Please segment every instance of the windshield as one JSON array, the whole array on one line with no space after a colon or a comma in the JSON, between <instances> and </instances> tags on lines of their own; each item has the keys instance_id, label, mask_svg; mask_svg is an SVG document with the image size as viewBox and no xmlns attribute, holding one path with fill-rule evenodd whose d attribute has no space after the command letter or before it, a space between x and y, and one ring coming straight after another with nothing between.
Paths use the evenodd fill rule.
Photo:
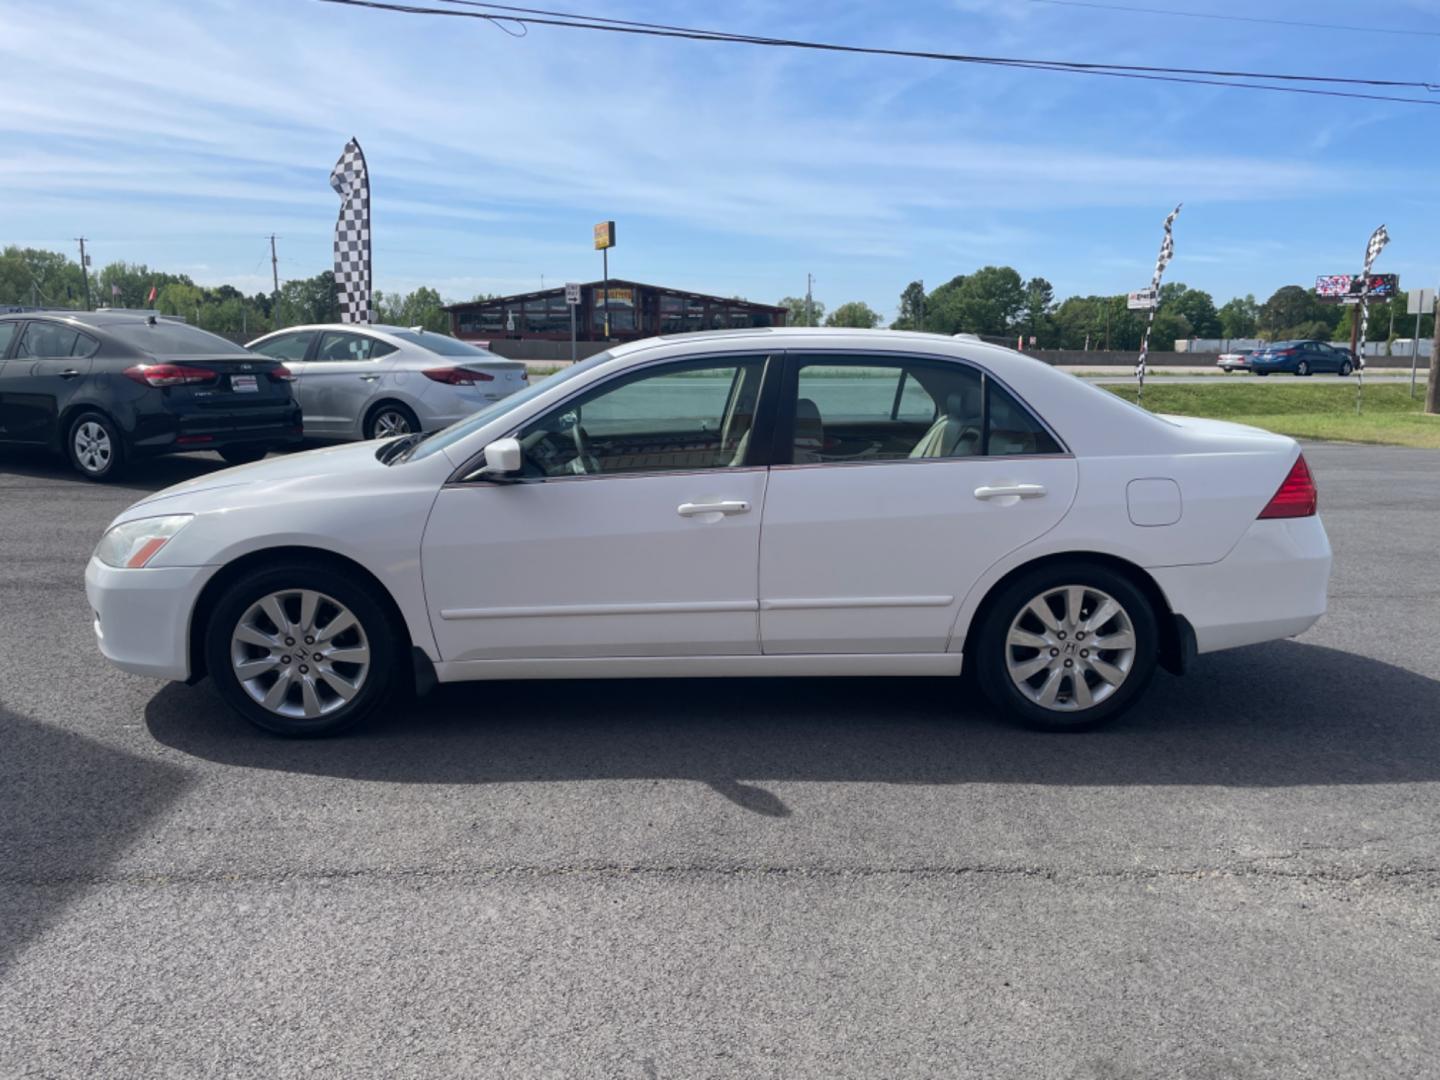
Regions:
<instances>
[{"instance_id":1,"label":"windshield","mask_svg":"<svg viewBox=\"0 0 1440 1080\"><path fill-rule=\"evenodd\" d=\"M158 319L154 324L144 322L103 324L106 331L120 342L152 356L219 355L244 354L244 348L219 336L185 324Z\"/></svg>"},{"instance_id":2,"label":"windshield","mask_svg":"<svg viewBox=\"0 0 1440 1080\"><path fill-rule=\"evenodd\" d=\"M488 407L426 438L411 451L405 460L420 460L452 445L537 396L611 359L612 353L604 351L540 380Z\"/></svg>"},{"instance_id":3,"label":"windshield","mask_svg":"<svg viewBox=\"0 0 1440 1080\"><path fill-rule=\"evenodd\" d=\"M418 346L439 355L476 358L499 359L497 355L467 342L461 341L444 334L433 332L418 332L406 330L387 331L388 336L409 345Z\"/></svg>"}]
</instances>

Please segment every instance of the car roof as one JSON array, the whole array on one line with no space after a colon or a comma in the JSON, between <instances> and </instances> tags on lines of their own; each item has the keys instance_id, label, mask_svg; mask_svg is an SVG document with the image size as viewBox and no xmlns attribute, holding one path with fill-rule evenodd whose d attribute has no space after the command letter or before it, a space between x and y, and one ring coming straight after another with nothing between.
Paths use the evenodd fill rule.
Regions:
<instances>
[{"instance_id":1,"label":"car roof","mask_svg":"<svg viewBox=\"0 0 1440 1080\"><path fill-rule=\"evenodd\" d=\"M147 324L152 318L171 322L179 322L156 313L144 313L103 310L95 311L82 311L66 309L41 309L31 311L0 314L0 319L11 320L33 319L37 318L58 320L98 328L120 325Z\"/></svg>"},{"instance_id":2,"label":"car roof","mask_svg":"<svg viewBox=\"0 0 1440 1080\"><path fill-rule=\"evenodd\" d=\"M321 323L317 324L298 324L280 328L261 336L266 337L281 333L291 333L299 331L331 331L388 333L405 332L417 332L414 327L375 323ZM440 333L436 331L422 331L421 333Z\"/></svg>"}]
</instances>

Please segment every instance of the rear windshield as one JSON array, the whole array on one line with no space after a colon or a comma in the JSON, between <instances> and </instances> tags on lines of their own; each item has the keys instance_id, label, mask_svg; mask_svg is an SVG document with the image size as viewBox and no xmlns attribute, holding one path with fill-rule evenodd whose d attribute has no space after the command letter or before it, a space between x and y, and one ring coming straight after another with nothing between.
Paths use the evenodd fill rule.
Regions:
<instances>
[{"instance_id":1,"label":"rear windshield","mask_svg":"<svg viewBox=\"0 0 1440 1080\"><path fill-rule=\"evenodd\" d=\"M188 325L160 320L154 324L142 323L111 324L105 328L115 339L126 345L153 356L218 355L246 354L242 347L219 336Z\"/></svg>"},{"instance_id":2,"label":"rear windshield","mask_svg":"<svg viewBox=\"0 0 1440 1080\"><path fill-rule=\"evenodd\" d=\"M390 337L410 345L421 347L439 355L461 357L468 357L472 359L484 358L491 361L501 359L494 354L469 343L461 341L440 333L400 330L387 332Z\"/></svg>"}]
</instances>

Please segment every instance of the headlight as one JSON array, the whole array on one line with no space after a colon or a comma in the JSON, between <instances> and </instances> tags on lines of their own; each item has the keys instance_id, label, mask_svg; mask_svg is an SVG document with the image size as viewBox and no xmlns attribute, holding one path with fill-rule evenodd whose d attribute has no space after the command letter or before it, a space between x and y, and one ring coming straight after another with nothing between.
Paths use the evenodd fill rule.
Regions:
<instances>
[{"instance_id":1,"label":"headlight","mask_svg":"<svg viewBox=\"0 0 1440 1080\"><path fill-rule=\"evenodd\" d=\"M129 522L111 528L102 538L94 554L103 564L118 568L144 568L173 536L181 530L194 516L186 514L142 519Z\"/></svg>"}]
</instances>

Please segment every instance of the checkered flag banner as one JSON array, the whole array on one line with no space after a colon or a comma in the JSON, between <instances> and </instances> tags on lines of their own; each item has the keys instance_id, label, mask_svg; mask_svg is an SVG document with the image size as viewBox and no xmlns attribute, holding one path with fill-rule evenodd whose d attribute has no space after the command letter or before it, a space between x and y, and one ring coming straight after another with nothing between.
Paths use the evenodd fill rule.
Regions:
<instances>
[{"instance_id":1,"label":"checkered flag banner","mask_svg":"<svg viewBox=\"0 0 1440 1080\"><path fill-rule=\"evenodd\" d=\"M1367 244L1362 281L1360 308L1360 320L1358 340L1358 354L1355 359L1357 371L1363 371L1365 364L1364 356L1369 314L1369 280L1374 262L1383 248L1390 240L1384 223L1372 233Z\"/></svg>"},{"instance_id":2,"label":"checkered flag banner","mask_svg":"<svg viewBox=\"0 0 1440 1080\"><path fill-rule=\"evenodd\" d=\"M342 197L334 235L334 275L341 321L347 323L369 323L371 319L371 244L370 195L366 162L358 142L352 138L346 145L330 176L331 187Z\"/></svg>"},{"instance_id":3,"label":"checkered flag banner","mask_svg":"<svg viewBox=\"0 0 1440 1080\"><path fill-rule=\"evenodd\" d=\"M1150 337L1156 309L1158 305L1158 290L1166 267L1174 256L1173 224L1181 209L1180 204L1164 220L1162 242L1151 281L1150 290L1153 298L1149 313L1135 370L1139 391L1143 395L1143 390Z\"/></svg>"}]
</instances>

